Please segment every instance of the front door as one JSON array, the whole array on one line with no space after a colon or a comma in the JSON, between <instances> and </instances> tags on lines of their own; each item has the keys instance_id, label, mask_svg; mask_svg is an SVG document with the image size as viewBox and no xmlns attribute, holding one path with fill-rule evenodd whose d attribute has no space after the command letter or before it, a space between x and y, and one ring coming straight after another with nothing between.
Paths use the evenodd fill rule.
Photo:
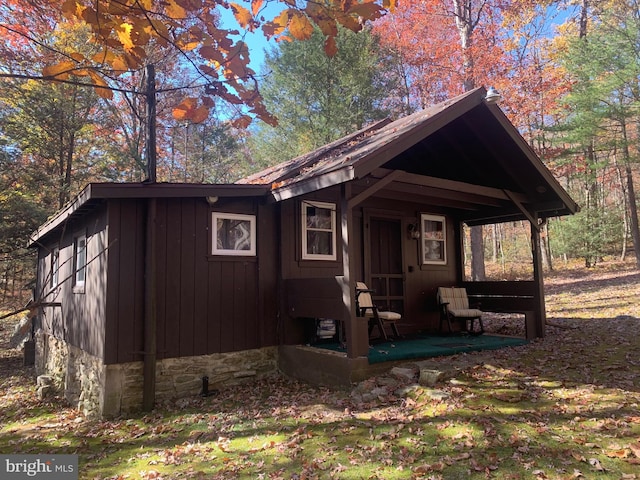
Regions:
<instances>
[{"instance_id":1,"label":"front door","mask_svg":"<svg viewBox=\"0 0 640 480\"><path fill-rule=\"evenodd\" d=\"M367 250L365 254L365 280L369 288L374 290L373 299L381 310L389 310L404 314L404 277L402 243L402 220L397 218L369 216L366 223L368 224L366 239Z\"/></svg>"}]
</instances>

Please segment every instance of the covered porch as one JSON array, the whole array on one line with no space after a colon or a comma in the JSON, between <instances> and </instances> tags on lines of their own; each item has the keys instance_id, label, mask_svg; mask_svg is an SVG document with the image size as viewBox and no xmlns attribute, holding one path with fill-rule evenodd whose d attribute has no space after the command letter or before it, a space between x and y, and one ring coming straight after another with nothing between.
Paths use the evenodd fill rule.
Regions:
<instances>
[{"instance_id":1,"label":"covered porch","mask_svg":"<svg viewBox=\"0 0 640 480\"><path fill-rule=\"evenodd\" d=\"M345 345L335 341L318 343L311 345L293 345L280 347L280 368L284 373L314 384L337 386L347 386L388 371L393 367L438 357L444 357L475 352L489 351L525 345L529 342L521 337L487 334L475 336L449 335L432 335L422 334L395 340L371 343L366 357L350 358Z\"/></svg>"},{"instance_id":2,"label":"covered porch","mask_svg":"<svg viewBox=\"0 0 640 480\"><path fill-rule=\"evenodd\" d=\"M389 365L388 354L375 361L370 355L372 346L368 319L359 316L357 284L365 284L379 308L402 316L396 323L401 336L408 338L420 333L437 337L440 314L436 294L439 287L465 287L470 298L481 300L483 312L508 312L524 316L524 338L531 339L545 336L545 310L542 275L541 230L547 218L575 213L579 208L482 87L395 121L384 120L316 150L248 177L242 182L270 185L270 201L278 205L282 221L280 227L280 333L281 369L295 376L306 378L305 369L350 383L380 365ZM464 229L509 222L527 222L530 233L532 276L527 281L467 282L465 276ZM302 323L310 319L332 319L340 324L345 352L305 346ZM445 354L435 346L461 342L441 341L428 347L423 343L418 354ZM468 347L469 339L457 348Z\"/></svg>"}]
</instances>

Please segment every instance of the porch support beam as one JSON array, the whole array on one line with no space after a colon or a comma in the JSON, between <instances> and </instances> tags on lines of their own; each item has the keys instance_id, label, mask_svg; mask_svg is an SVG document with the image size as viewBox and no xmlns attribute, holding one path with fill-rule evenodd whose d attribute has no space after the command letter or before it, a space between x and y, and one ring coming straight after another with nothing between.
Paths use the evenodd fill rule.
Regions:
<instances>
[{"instance_id":1,"label":"porch support beam","mask_svg":"<svg viewBox=\"0 0 640 480\"><path fill-rule=\"evenodd\" d=\"M440 201L455 202L462 204L468 205L470 209L477 209L477 205L496 207L504 207L506 200L501 200L496 198L470 193L421 185L417 185L413 183L396 182L388 188L388 191L395 192L400 192L404 194L405 199L410 195L440 198Z\"/></svg>"},{"instance_id":2,"label":"porch support beam","mask_svg":"<svg viewBox=\"0 0 640 480\"><path fill-rule=\"evenodd\" d=\"M403 190L402 187L387 189L375 195L379 198L391 200L405 201L409 198L414 200L419 203L427 204L431 206L438 206L476 213L478 209L478 205L470 202L445 198L438 196L434 193L416 192L406 184L400 184L409 187ZM450 197L454 197L453 192Z\"/></svg>"},{"instance_id":3,"label":"porch support beam","mask_svg":"<svg viewBox=\"0 0 640 480\"><path fill-rule=\"evenodd\" d=\"M466 193L502 200L511 200L514 198L521 202L526 201L526 197L522 194L510 191L508 196L505 189L476 185L458 181L410 173L403 171L396 171L400 174L396 177L396 181L417 185L436 188L440 190L451 190L457 192ZM378 169L375 173L379 175L385 175L383 178L387 175L385 169Z\"/></svg>"},{"instance_id":4,"label":"porch support beam","mask_svg":"<svg viewBox=\"0 0 640 480\"><path fill-rule=\"evenodd\" d=\"M356 270L355 259L355 246L350 239L354 238L353 231L353 223L352 206L349 198L351 194L351 184L343 184L341 188L342 192L340 210L341 216L340 221L341 231L342 259L343 273L341 286L344 312L342 317L345 321L347 349L347 358L367 357L369 344L367 319L356 316L355 307L355 277L351 275Z\"/></svg>"},{"instance_id":5,"label":"porch support beam","mask_svg":"<svg viewBox=\"0 0 640 480\"><path fill-rule=\"evenodd\" d=\"M532 227L536 229L539 233L540 229L540 226L537 220L524 206L513 194L513 193L507 190L504 190L505 193L511 200L516 206L530 222Z\"/></svg>"},{"instance_id":6,"label":"porch support beam","mask_svg":"<svg viewBox=\"0 0 640 480\"><path fill-rule=\"evenodd\" d=\"M543 270L542 261L540 235L540 224L535 217L531 223L531 240L533 264L533 274L536 290L534 298L535 302L535 324L531 325L527 324L527 330L534 328L533 332L527 331L527 338L541 338L545 336L546 317L546 313L544 293Z\"/></svg>"},{"instance_id":7,"label":"porch support beam","mask_svg":"<svg viewBox=\"0 0 640 480\"><path fill-rule=\"evenodd\" d=\"M349 209L351 209L359 204L385 187L395 180L399 179L404 172L395 170L387 174L375 183L356 195L352 198L348 200Z\"/></svg>"}]
</instances>

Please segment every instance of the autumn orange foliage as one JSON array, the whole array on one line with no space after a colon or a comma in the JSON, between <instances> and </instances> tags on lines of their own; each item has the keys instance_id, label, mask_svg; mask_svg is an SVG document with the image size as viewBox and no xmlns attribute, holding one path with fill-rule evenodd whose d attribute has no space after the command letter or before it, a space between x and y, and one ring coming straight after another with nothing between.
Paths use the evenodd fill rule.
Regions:
<instances>
[{"instance_id":1,"label":"autumn orange foliage","mask_svg":"<svg viewBox=\"0 0 640 480\"><path fill-rule=\"evenodd\" d=\"M394 9L396 0L329 0L321 3L307 2L300 6L293 0L281 0L284 9L273 19L264 18L265 0L254 0L242 2L224 2L216 0L66 0L60 4L58 1L8 0L15 11L15 22L0 25L16 42L33 40L20 26L20 18L32 16L36 12L48 10L50 22L54 24L64 18L68 21L85 23L90 27L94 40L102 49L89 58L78 52L68 55L47 67L42 73L44 78L54 80L67 80L70 76L83 77L98 88L99 94L108 99L113 94L108 88L107 77L143 68L148 59L147 47L152 44L178 50L185 61L197 69L206 84L206 94L201 97L188 96L174 111L176 118L193 121L205 119L212 96L219 96L233 104L247 105L250 113L271 124L277 122L266 110L256 84L255 73L249 66L250 55L247 45L241 40L233 39L242 32L220 25L220 11L225 8L231 11L241 31L261 31L268 38L291 36L296 39L307 39L311 34L315 23L326 36L325 52L329 55L335 54L338 24L358 32L364 22L378 18L388 9ZM246 115L238 120L239 124L247 124L252 117Z\"/></svg>"}]
</instances>

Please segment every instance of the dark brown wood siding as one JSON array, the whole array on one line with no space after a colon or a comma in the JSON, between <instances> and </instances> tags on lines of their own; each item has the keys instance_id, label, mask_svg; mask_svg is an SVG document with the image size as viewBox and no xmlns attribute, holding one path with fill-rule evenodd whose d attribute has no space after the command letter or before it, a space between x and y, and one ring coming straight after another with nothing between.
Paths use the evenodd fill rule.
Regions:
<instances>
[{"instance_id":1,"label":"dark brown wood siding","mask_svg":"<svg viewBox=\"0 0 640 480\"><path fill-rule=\"evenodd\" d=\"M211 208L203 198L157 199L156 235L157 247L157 358L181 357L258 348L277 344L277 280L276 205L263 206L252 200L222 199ZM112 274L109 301L110 322L113 326L108 337L108 363L117 363L141 359L143 340L144 299L145 201L141 200L113 201L111 240L121 244L110 268ZM211 215L212 211L257 215L257 255L249 257L211 256ZM136 227L124 232L122 225L135 219ZM130 251L123 252L123 245L131 246Z\"/></svg>"},{"instance_id":2,"label":"dark brown wood siding","mask_svg":"<svg viewBox=\"0 0 640 480\"><path fill-rule=\"evenodd\" d=\"M63 229L51 234L39 248L37 295L47 302L59 303L59 306L51 306L43 308L38 321L40 327L47 333L54 336L99 358L103 357L105 332L106 280L108 250L106 222L106 208L101 205L81 220L72 219L65 224ZM86 236L86 257L87 263L85 284L82 289L74 284L74 240L80 236ZM51 288L51 255L54 248L59 248L59 262L58 287Z\"/></svg>"},{"instance_id":3,"label":"dark brown wood siding","mask_svg":"<svg viewBox=\"0 0 640 480\"><path fill-rule=\"evenodd\" d=\"M352 273L354 280L365 281L366 253L368 249L364 243L367 238L378 239L376 232L366 232L370 227L365 220L370 216L390 219L399 222L401 230L400 245L396 245L398 238L388 248L400 248L403 254L402 265L395 265L393 271L401 268L404 275L404 309L401 329L406 332L437 329L439 319L436 298L437 286L454 285L460 281L461 263L459 222L444 208L407 201L394 200L372 196L353 209L354 231L350 241L355 243L358 255L355 259L356 271ZM317 315L311 315L308 309L304 309L305 317L322 317L324 313L337 311L338 306L328 304L326 299L336 290L335 275L342 275L341 258L336 262L318 261L304 261L300 259L301 231L300 202L309 198L327 202L335 202L339 209L339 189L329 189L320 196L296 198L283 203L282 242L282 265L285 289L291 290L283 295L284 325L283 342L288 343L301 343L307 341L305 337L304 319L296 318L296 312L292 311L293 306L300 311L300 302L291 295L300 293L300 281L296 285L296 280L307 282L314 290L307 301L321 306ZM419 223L420 213L444 215L446 219L447 237L447 265L421 265L419 241L411 238L408 233L408 225ZM338 230L338 244L342 241ZM324 279L325 283L317 280Z\"/></svg>"},{"instance_id":4,"label":"dark brown wood siding","mask_svg":"<svg viewBox=\"0 0 640 480\"><path fill-rule=\"evenodd\" d=\"M107 287L107 313L105 363L121 363L142 360L144 305L144 259L146 207L144 202L137 200L123 200L115 199L109 201L108 213L109 219L109 249Z\"/></svg>"},{"instance_id":5,"label":"dark brown wood siding","mask_svg":"<svg viewBox=\"0 0 640 480\"><path fill-rule=\"evenodd\" d=\"M459 223L443 208L430 205L379 198L374 196L368 199L359 206L360 210L371 216L397 218L401 223L401 246L403 255L404 293L404 307L403 316L400 326L402 332L412 332L437 329L439 316L436 299L436 291L439 286L457 284L461 269L460 262ZM419 240L412 239L408 232L409 225L419 223L421 213L444 215L446 219L446 235L447 261L446 265L423 265L421 261ZM358 273L364 280L364 269ZM363 224L363 230L369 225Z\"/></svg>"},{"instance_id":6,"label":"dark brown wood siding","mask_svg":"<svg viewBox=\"0 0 640 480\"><path fill-rule=\"evenodd\" d=\"M333 304L328 304L327 299L331 298L336 286L335 277L343 274L340 228L340 187L334 187L310 195L281 202L280 248L281 256L280 266L284 282L281 300L281 305L283 322L282 327L282 337L285 344L306 343L309 326L308 320L303 320L290 310L293 302L297 301L291 297L300 293L299 289L295 291L288 288L293 285L298 287L306 285L313 286L304 291L310 296L308 301L323 306L314 317L325 317L332 312L341 311L342 298L338 296ZM336 240L337 250L337 260L312 260L302 259L302 231L301 218L302 212L301 203L304 199L336 204L337 236ZM317 283L316 279L325 279Z\"/></svg>"}]
</instances>

